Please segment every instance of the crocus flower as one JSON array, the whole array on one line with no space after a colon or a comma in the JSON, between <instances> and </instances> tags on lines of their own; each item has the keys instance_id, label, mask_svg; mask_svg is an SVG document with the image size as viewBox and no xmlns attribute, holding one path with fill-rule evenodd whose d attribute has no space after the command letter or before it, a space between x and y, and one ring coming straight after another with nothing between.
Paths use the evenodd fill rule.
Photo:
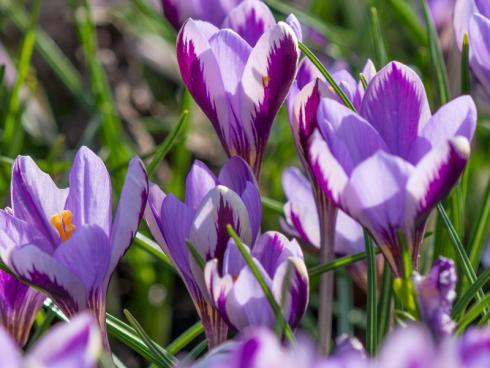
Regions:
<instances>
[{"instance_id":1,"label":"crocus flower","mask_svg":"<svg viewBox=\"0 0 490 368\"><path fill-rule=\"evenodd\" d=\"M218 345L226 339L227 327L219 313L212 305L205 283L203 271L198 267L185 242L188 239L205 260L218 259L222 264L230 237L226 228L228 224L232 225L242 240L247 244L255 242L259 233L261 220L261 202L254 176L247 164L237 156L228 160L217 177L201 162L195 161L186 179L186 193L185 202L181 202L172 194L166 195L155 185L151 185L145 217L152 234L164 251L172 259L190 294L204 326L210 347Z\"/></svg>"},{"instance_id":2,"label":"crocus flower","mask_svg":"<svg viewBox=\"0 0 490 368\"><path fill-rule=\"evenodd\" d=\"M59 368L95 368L98 357L101 352L101 338L96 321L90 314L81 314L74 318L68 323L59 323L49 331L23 357L20 350L6 331L0 327L0 366L7 368L38 368L42 367Z\"/></svg>"},{"instance_id":3,"label":"crocus flower","mask_svg":"<svg viewBox=\"0 0 490 368\"><path fill-rule=\"evenodd\" d=\"M456 3L456 0L428 0L429 9L435 25L437 29L441 31L448 27L451 27L455 3Z\"/></svg>"},{"instance_id":4,"label":"crocus flower","mask_svg":"<svg viewBox=\"0 0 490 368\"><path fill-rule=\"evenodd\" d=\"M20 156L15 160L12 171L11 194L12 209L0 210L0 255L5 264L21 278L45 290L66 315L70 317L81 310L88 309L97 317L105 340L105 348L109 349L105 328L105 302L108 283L118 262L132 242L136 232L145 207L148 188L147 176L142 163L138 158L131 159L115 217L113 222L110 176L102 160L86 147L82 147L77 153L69 177L69 189L59 189L50 177L39 169L29 156Z\"/></svg>"},{"instance_id":5,"label":"crocus flower","mask_svg":"<svg viewBox=\"0 0 490 368\"><path fill-rule=\"evenodd\" d=\"M37 313L41 306L45 298L44 294L27 285L4 271L0 271L0 323L10 334L15 340L17 344L21 347L26 344L29 334Z\"/></svg>"},{"instance_id":6,"label":"crocus flower","mask_svg":"<svg viewBox=\"0 0 490 368\"><path fill-rule=\"evenodd\" d=\"M358 114L332 99L324 98L317 104L317 111L308 110L308 114L316 116L318 127L313 133L309 142L309 158L314 176L328 199L368 229L376 241L396 276L402 276L400 232L404 234L408 248L411 252L415 270L418 263L418 251L422 242L427 218L431 210L451 189L457 181L467 162L470 152L470 143L476 127L476 108L470 96L460 97L445 105L432 116L422 82L413 70L397 62L391 62L372 79L364 97Z\"/></svg>"},{"instance_id":7,"label":"crocus flower","mask_svg":"<svg viewBox=\"0 0 490 368\"><path fill-rule=\"evenodd\" d=\"M282 21L266 29L255 44L251 43L260 33L244 32L242 37L236 32L226 28L221 30L209 23L189 19L182 28L177 39L177 57L183 81L197 103L211 121L228 156L240 156L252 167L257 179L259 176L262 159L273 121L288 92L295 75L299 52L296 35L292 27Z\"/></svg>"},{"instance_id":8,"label":"crocus flower","mask_svg":"<svg viewBox=\"0 0 490 368\"><path fill-rule=\"evenodd\" d=\"M459 47L462 48L464 33L468 33L470 49L470 64L472 69L482 86L488 100L490 100L490 3L486 0L458 0L455 5L454 20L454 27L456 39Z\"/></svg>"},{"instance_id":9,"label":"crocus flower","mask_svg":"<svg viewBox=\"0 0 490 368\"><path fill-rule=\"evenodd\" d=\"M422 319L428 326L436 339L441 339L452 334L457 324L451 318L452 305L456 296L455 292L457 280L456 269L453 261L444 257L440 257L434 264L430 272L427 276L422 276L415 272L414 283Z\"/></svg>"},{"instance_id":10,"label":"crocus flower","mask_svg":"<svg viewBox=\"0 0 490 368\"><path fill-rule=\"evenodd\" d=\"M238 250L232 239L228 244L222 261L215 258L208 262L205 267L205 280L213 303L230 326L240 331L250 326L266 326L273 328L276 321L275 315L256 278ZM278 304L283 306L283 315L293 329L297 326L307 307L309 284L307 271L303 258L302 252L296 240L290 241L282 234L271 231L260 236L256 243L249 248L250 254L266 283L272 291Z\"/></svg>"}]
</instances>

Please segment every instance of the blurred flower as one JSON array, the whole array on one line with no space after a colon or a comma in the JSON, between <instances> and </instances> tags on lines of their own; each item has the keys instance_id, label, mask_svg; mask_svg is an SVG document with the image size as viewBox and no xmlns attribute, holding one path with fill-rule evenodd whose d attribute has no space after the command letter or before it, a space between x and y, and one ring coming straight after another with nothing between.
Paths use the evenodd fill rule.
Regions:
<instances>
[{"instance_id":1,"label":"blurred flower","mask_svg":"<svg viewBox=\"0 0 490 368\"><path fill-rule=\"evenodd\" d=\"M86 147L82 147L77 153L69 177L69 189L59 189L50 177L39 169L29 156L20 156L15 160L12 171L11 194L12 209L0 210L0 257L20 277L46 291L69 318L80 310L89 309L97 317L104 337L105 348L109 349L105 328L105 302L108 283L118 262L132 242L144 210L148 188L147 177L142 162L136 157L130 163L114 221L112 221L112 206L110 177L102 160Z\"/></svg>"},{"instance_id":2,"label":"blurred flower","mask_svg":"<svg viewBox=\"0 0 490 368\"><path fill-rule=\"evenodd\" d=\"M457 280L456 269L453 261L444 257L440 257L433 265L429 274L425 277L415 272L414 283L422 319L428 326L436 339L441 339L452 334L457 324L451 318L452 305L456 296L455 292Z\"/></svg>"},{"instance_id":3,"label":"blurred flower","mask_svg":"<svg viewBox=\"0 0 490 368\"><path fill-rule=\"evenodd\" d=\"M422 82L415 72L403 64L391 62L370 81L358 114L328 97L317 101L318 110L307 109L308 116L316 116L318 126L309 140L309 159L315 178L329 200L346 212L370 231L397 277L402 275L402 261L399 231L403 232L408 247L413 257L414 269L418 264L418 252L423 239L427 217L434 206L447 194L457 181L467 162L470 152L470 143L476 127L476 108L470 96L460 97L445 105L432 116ZM294 107L303 99L301 92Z\"/></svg>"},{"instance_id":4,"label":"blurred flower","mask_svg":"<svg viewBox=\"0 0 490 368\"><path fill-rule=\"evenodd\" d=\"M155 185L151 185L145 217L152 234L164 251L172 259L190 294L204 326L210 347L218 345L226 339L227 327L216 309L212 307L208 291L205 283L203 270L199 268L184 242L188 239L206 261L216 259L222 264L230 237L226 228L230 223L245 244L253 244L259 235L261 219L261 201L254 176L247 164L240 157L232 157L226 163L217 177L201 162L195 161L186 179L186 196L184 204L172 194L166 195Z\"/></svg>"},{"instance_id":5,"label":"blurred flower","mask_svg":"<svg viewBox=\"0 0 490 368\"><path fill-rule=\"evenodd\" d=\"M227 322L239 332L249 326L266 326L273 328L276 321L276 317L267 299L253 273L246 263L232 239L226 249L222 261L216 258L207 262L205 269L205 280L213 303ZM296 240L290 241L280 233L271 231L260 236L256 243L250 246L249 251L253 260L273 294L278 304L283 306L283 315L291 327L295 328L306 310L308 302L309 286L308 275L302 252Z\"/></svg>"},{"instance_id":6,"label":"blurred flower","mask_svg":"<svg viewBox=\"0 0 490 368\"><path fill-rule=\"evenodd\" d=\"M454 26L456 38L459 48L462 48L464 33L467 33L469 38L470 58L471 68L481 84L488 100L490 100L490 6L489 0L458 0L455 7L454 18Z\"/></svg>"},{"instance_id":7,"label":"blurred flower","mask_svg":"<svg viewBox=\"0 0 490 368\"><path fill-rule=\"evenodd\" d=\"M0 271L0 323L11 335L20 347L24 346L26 343L37 312L40 308L45 298L43 294L27 285L4 271Z\"/></svg>"},{"instance_id":8,"label":"blurred flower","mask_svg":"<svg viewBox=\"0 0 490 368\"><path fill-rule=\"evenodd\" d=\"M234 17L235 12L231 12L227 23L243 33L242 36L229 29L219 29L209 23L189 19L180 31L177 41L177 56L183 81L196 101L211 121L227 154L240 156L250 165L258 179L265 149L273 121L288 92L295 75L299 52L296 35L292 27L282 21L265 28L270 21L270 16L265 13L252 13L256 19L242 28L244 18L240 16ZM262 3L255 1L251 5L247 2L237 10L256 9Z\"/></svg>"},{"instance_id":9,"label":"blurred flower","mask_svg":"<svg viewBox=\"0 0 490 368\"><path fill-rule=\"evenodd\" d=\"M39 367L62 368L95 368L98 357L101 352L101 338L96 321L88 312L77 316L67 323L62 323L58 324L45 334L23 358L22 353L12 340L8 333L0 327L0 345L1 349L0 358L0 366L7 368L35 368Z\"/></svg>"},{"instance_id":10,"label":"blurred flower","mask_svg":"<svg viewBox=\"0 0 490 368\"><path fill-rule=\"evenodd\" d=\"M447 28L452 28L452 21L455 3L456 3L456 0L428 0L427 2L429 6L430 12L433 19L436 27L440 32Z\"/></svg>"}]
</instances>

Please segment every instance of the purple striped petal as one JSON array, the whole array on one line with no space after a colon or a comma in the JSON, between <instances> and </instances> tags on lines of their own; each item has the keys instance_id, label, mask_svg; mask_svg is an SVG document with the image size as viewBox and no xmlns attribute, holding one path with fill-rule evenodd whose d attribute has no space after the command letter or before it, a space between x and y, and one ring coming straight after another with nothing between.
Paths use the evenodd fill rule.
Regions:
<instances>
[{"instance_id":1,"label":"purple striped petal","mask_svg":"<svg viewBox=\"0 0 490 368\"><path fill-rule=\"evenodd\" d=\"M150 182L149 185L149 190L146 208L145 209L144 217L148 227L154 239L161 245L162 249L168 249L162 233L161 226L162 220L160 216L162 212L162 208L163 202L167 195L155 184Z\"/></svg>"},{"instance_id":2,"label":"purple striped petal","mask_svg":"<svg viewBox=\"0 0 490 368\"><path fill-rule=\"evenodd\" d=\"M396 62L392 62L378 72L369 85L362 103L361 114L378 132L389 148L391 153L406 158L418 134L430 118L430 109L422 82L415 72L403 64Z\"/></svg>"},{"instance_id":3,"label":"purple striped petal","mask_svg":"<svg viewBox=\"0 0 490 368\"><path fill-rule=\"evenodd\" d=\"M111 256L107 277L109 278L117 264L131 244L137 231L141 219L145 210L148 193L148 178L143 163L139 158L135 157L130 161L115 217L110 236Z\"/></svg>"},{"instance_id":4,"label":"purple striped petal","mask_svg":"<svg viewBox=\"0 0 490 368\"><path fill-rule=\"evenodd\" d=\"M262 35L269 29L276 25L276 22L272 13L267 6L262 1L254 0L247 0L243 1L229 12L222 25L223 28L230 28L236 32L253 47Z\"/></svg>"},{"instance_id":5,"label":"purple striped petal","mask_svg":"<svg viewBox=\"0 0 490 368\"><path fill-rule=\"evenodd\" d=\"M472 14L478 11L476 4L474 0L457 0L455 5L454 12L454 17L453 24L455 35L459 49L462 50L463 39L464 33L468 33L469 24Z\"/></svg>"},{"instance_id":6,"label":"purple striped petal","mask_svg":"<svg viewBox=\"0 0 490 368\"><path fill-rule=\"evenodd\" d=\"M194 211L198 208L201 202L208 192L218 185L218 181L216 177L202 161L195 160L186 178L185 202L187 206L190 206Z\"/></svg>"},{"instance_id":7,"label":"purple striped petal","mask_svg":"<svg viewBox=\"0 0 490 368\"><path fill-rule=\"evenodd\" d=\"M85 313L79 315L68 323L62 323L58 324L47 333L35 346L26 358L27 366L43 366L53 368L95 368L99 356L102 351L100 332L97 323L90 314Z\"/></svg>"},{"instance_id":8,"label":"purple striped petal","mask_svg":"<svg viewBox=\"0 0 490 368\"><path fill-rule=\"evenodd\" d=\"M45 295L23 283L4 271L0 271L0 323L12 336L20 347L25 345L29 336L30 331L37 313L45 299Z\"/></svg>"},{"instance_id":9,"label":"purple striped petal","mask_svg":"<svg viewBox=\"0 0 490 368\"><path fill-rule=\"evenodd\" d=\"M87 291L82 281L60 262L51 256L41 251L37 246L29 244L17 247L11 253L8 266L20 277L46 291L66 315L71 316L79 310L85 308L88 298Z\"/></svg>"},{"instance_id":10,"label":"purple striped petal","mask_svg":"<svg viewBox=\"0 0 490 368\"><path fill-rule=\"evenodd\" d=\"M28 222L31 226L35 226L45 237L51 241L53 249L61 240L59 235L49 221L52 216L60 213L64 208L68 193L68 189L59 189L49 175L41 171L31 158L27 156L19 156L15 161L12 169L11 198L12 207L15 217L19 218Z\"/></svg>"},{"instance_id":11,"label":"purple striped petal","mask_svg":"<svg viewBox=\"0 0 490 368\"><path fill-rule=\"evenodd\" d=\"M65 208L71 211L73 215L73 223L77 228L83 225L97 225L103 229L107 236L109 236L112 219L112 204L111 195L112 189L109 174L102 160L90 150L86 147L81 147L78 151L75 158L70 172L69 181L69 192Z\"/></svg>"},{"instance_id":12,"label":"purple striped petal","mask_svg":"<svg viewBox=\"0 0 490 368\"><path fill-rule=\"evenodd\" d=\"M480 14L474 14L470 20L469 29L469 37L471 44L470 51L471 49L471 62L472 68L478 79L483 86L487 95L490 95L490 68L489 64L490 56L490 14L486 17Z\"/></svg>"}]
</instances>

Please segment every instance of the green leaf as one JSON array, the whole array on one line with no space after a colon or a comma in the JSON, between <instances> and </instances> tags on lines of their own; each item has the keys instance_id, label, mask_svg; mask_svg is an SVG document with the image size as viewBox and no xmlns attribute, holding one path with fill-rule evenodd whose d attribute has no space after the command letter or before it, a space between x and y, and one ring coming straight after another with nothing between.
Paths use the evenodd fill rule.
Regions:
<instances>
[{"instance_id":1,"label":"green leaf","mask_svg":"<svg viewBox=\"0 0 490 368\"><path fill-rule=\"evenodd\" d=\"M171 260L161 249L158 244L146 236L139 232L137 232L133 243L150 254L154 256L163 262L167 269L172 270L175 272L175 268Z\"/></svg>"},{"instance_id":2,"label":"green leaf","mask_svg":"<svg viewBox=\"0 0 490 368\"><path fill-rule=\"evenodd\" d=\"M169 353L174 355L178 353L196 338L202 334L204 330L203 325L201 321L197 322L178 337L174 341L168 345L166 349Z\"/></svg>"},{"instance_id":3,"label":"green leaf","mask_svg":"<svg viewBox=\"0 0 490 368\"><path fill-rule=\"evenodd\" d=\"M205 261L199 252L188 239L185 242L188 249L194 259L202 271L203 270L204 270L206 264Z\"/></svg>"},{"instance_id":4,"label":"green leaf","mask_svg":"<svg viewBox=\"0 0 490 368\"><path fill-rule=\"evenodd\" d=\"M371 20L371 33L373 42L373 46L375 53L376 57L376 61L377 67L383 67L387 63L388 59L387 53L384 41L383 39L381 26L378 14L376 7L371 7L370 11L371 15L370 22Z\"/></svg>"},{"instance_id":5,"label":"green leaf","mask_svg":"<svg viewBox=\"0 0 490 368\"><path fill-rule=\"evenodd\" d=\"M462 53L461 60L461 90L462 94L471 94L471 75L469 59L469 38L466 32L463 37Z\"/></svg>"},{"instance_id":6,"label":"green leaf","mask_svg":"<svg viewBox=\"0 0 490 368\"><path fill-rule=\"evenodd\" d=\"M188 110L184 110L180 117L178 124L176 125L158 148L155 153L151 162L147 167L147 172L151 180L154 175L154 171L158 165L166 156L171 150L181 137L182 133L185 129L189 114Z\"/></svg>"},{"instance_id":7,"label":"green leaf","mask_svg":"<svg viewBox=\"0 0 490 368\"><path fill-rule=\"evenodd\" d=\"M158 348L155 343L147 334L139 323L130 312L126 309L124 309L124 313L129 322L139 336L145 343L153 355L152 361L156 362L159 366L164 368L168 368L172 367L177 364L177 359L167 352L162 348Z\"/></svg>"},{"instance_id":8,"label":"green leaf","mask_svg":"<svg viewBox=\"0 0 490 368\"><path fill-rule=\"evenodd\" d=\"M231 225L229 223L227 226L227 231L234 241L240 252L244 258L248 266L254 275L271 306L276 318L280 321L285 336L292 342L294 341L294 335L289 325L283 316L281 308L275 299L269 287L265 281L261 273L253 260L251 256Z\"/></svg>"},{"instance_id":9,"label":"green leaf","mask_svg":"<svg viewBox=\"0 0 490 368\"><path fill-rule=\"evenodd\" d=\"M475 282L471 284L464 294L459 298L454 305L452 313L454 319L459 320L459 319L467 306L475 297L478 292L490 281L490 267L481 274Z\"/></svg>"},{"instance_id":10,"label":"green leaf","mask_svg":"<svg viewBox=\"0 0 490 368\"><path fill-rule=\"evenodd\" d=\"M383 267L382 284L378 306L378 341L382 341L389 329L391 314L392 297L393 277L392 273L389 267Z\"/></svg>"},{"instance_id":11,"label":"green leaf","mask_svg":"<svg viewBox=\"0 0 490 368\"><path fill-rule=\"evenodd\" d=\"M368 281L367 304L367 317L366 340L366 348L369 353L373 355L375 354L377 347L378 334L377 329L378 325L377 318L377 280L376 257L375 249L368 231L364 230L365 245L366 249L368 268Z\"/></svg>"},{"instance_id":12,"label":"green leaf","mask_svg":"<svg viewBox=\"0 0 490 368\"><path fill-rule=\"evenodd\" d=\"M411 6L404 0L389 0L391 7L400 20L406 25L409 31L409 34L414 40L417 45L426 46L428 42L427 34L419 20L421 18L415 12Z\"/></svg>"},{"instance_id":13,"label":"green leaf","mask_svg":"<svg viewBox=\"0 0 490 368\"><path fill-rule=\"evenodd\" d=\"M309 277L313 278L317 277L326 272L330 272L339 268L344 267L357 262L365 260L367 256L367 252L361 252L356 254L340 257L331 262L330 262L312 267L309 270ZM374 253L379 254L380 250L376 248Z\"/></svg>"},{"instance_id":14,"label":"green leaf","mask_svg":"<svg viewBox=\"0 0 490 368\"><path fill-rule=\"evenodd\" d=\"M482 299L471 308L461 319L456 330L456 334L462 333L466 328L469 325L481 314L484 314L490 305L490 295L485 295Z\"/></svg>"},{"instance_id":15,"label":"green leaf","mask_svg":"<svg viewBox=\"0 0 490 368\"><path fill-rule=\"evenodd\" d=\"M485 246L485 241L487 236L490 220L490 180L489 180L486 188L485 193L481 202L482 203L477 217L474 222L474 226L471 233L470 239L468 243L468 249L470 253L470 261L472 266L476 269L480 262L480 258L483 250Z\"/></svg>"},{"instance_id":16,"label":"green leaf","mask_svg":"<svg viewBox=\"0 0 490 368\"><path fill-rule=\"evenodd\" d=\"M280 202L276 200L263 196L261 198L262 205L266 208L269 209L274 212L275 212L280 215L284 215L284 211L283 209L284 205Z\"/></svg>"},{"instance_id":17,"label":"green leaf","mask_svg":"<svg viewBox=\"0 0 490 368\"><path fill-rule=\"evenodd\" d=\"M325 67L307 46L299 41L299 47L301 50L312 62L325 78L346 106L350 108L351 110L356 111L355 107L344 92L335 81L331 75Z\"/></svg>"}]
</instances>

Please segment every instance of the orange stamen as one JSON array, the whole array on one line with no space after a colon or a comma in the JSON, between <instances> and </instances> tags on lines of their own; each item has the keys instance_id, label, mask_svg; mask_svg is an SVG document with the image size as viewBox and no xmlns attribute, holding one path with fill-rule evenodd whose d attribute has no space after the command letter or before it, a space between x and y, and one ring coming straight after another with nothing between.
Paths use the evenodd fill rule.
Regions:
<instances>
[{"instance_id":1,"label":"orange stamen","mask_svg":"<svg viewBox=\"0 0 490 368\"><path fill-rule=\"evenodd\" d=\"M75 226L76 225L72 224L73 218L73 214L68 210L62 210L61 213L53 215L50 220L50 222L58 232L62 240L65 241L70 238L71 234L75 230Z\"/></svg>"}]
</instances>

